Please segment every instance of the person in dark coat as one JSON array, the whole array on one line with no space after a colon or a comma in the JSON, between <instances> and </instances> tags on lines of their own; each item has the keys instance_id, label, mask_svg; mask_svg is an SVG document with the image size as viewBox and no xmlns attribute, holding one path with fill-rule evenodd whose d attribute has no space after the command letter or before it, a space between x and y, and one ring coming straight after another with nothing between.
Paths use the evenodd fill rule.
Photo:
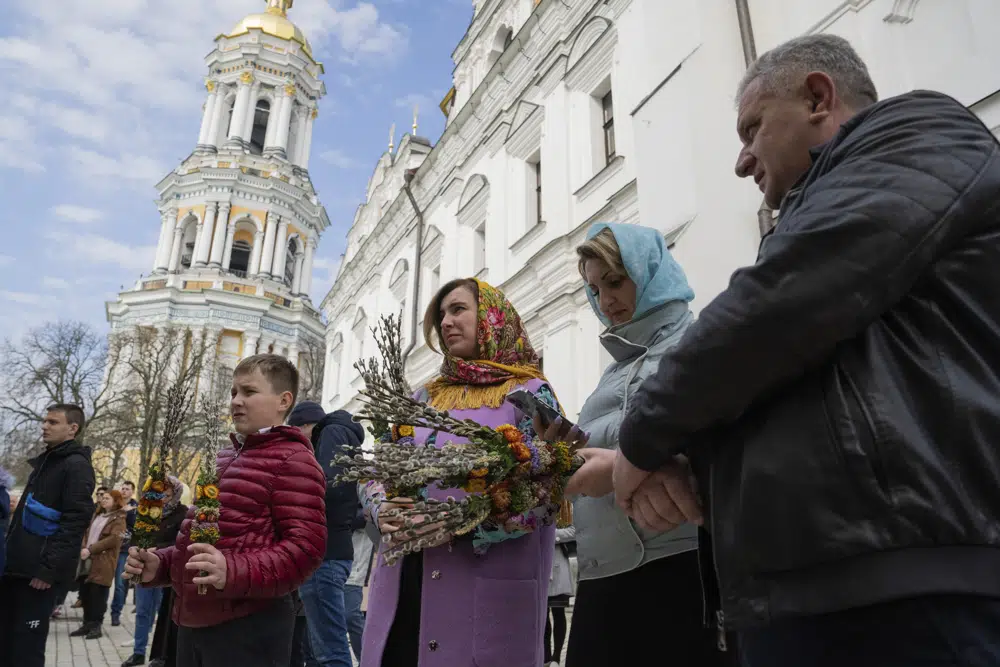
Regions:
<instances>
[{"instance_id":1,"label":"person in dark coat","mask_svg":"<svg viewBox=\"0 0 1000 667\"><path fill-rule=\"evenodd\" d=\"M324 562L299 590L306 614L312 652L319 665L351 665L347 618L344 597L344 587L350 574L353 560L353 524L358 504L357 485L352 483L334 483L342 468L333 464L334 458L346 449L359 446L364 438L364 430L348 412L340 410L327 414L317 402L303 401L296 405L288 419L289 425L299 427L311 440L319 463L327 479L326 496L327 544Z\"/></svg>"},{"instance_id":2,"label":"person in dark coat","mask_svg":"<svg viewBox=\"0 0 1000 667\"><path fill-rule=\"evenodd\" d=\"M122 663L122 667L131 667L146 664L146 651L150 632L153 628L154 617L161 608L166 589L138 586L135 592L137 609L134 632L133 655ZM180 503L184 488L182 482L175 476L168 474L161 519L154 540L154 549L169 547L174 544L182 523L187 513L187 507Z\"/></svg>"},{"instance_id":3,"label":"person in dark coat","mask_svg":"<svg viewBox=\"0 0 1000 667\"><path fill-rule=\"evenodd\" d=\"M46 446L45 452L29 461L33 470L11 519L6 538L6 564L0 584L0 667L44 667L46 637L59 586L68 586L75 576L81 544L93 510L92 498L95 482L90 449L75 440L85 424L84 412L76 405L58 404L50 407L42 424L42 438Z\"/></svg>"},{"instance_id":4,"label":"person in dark coat","mask_svg":"<svg viewBox=\"0 0 1000 667\"><path fill-rule=\"evenodd\" d=\"M638 390L621 425L613 478L617 501L642 528L676 524L693 517L677 507L649 503L660 468L682 469L688 456L697 481L672 473L664 484L668 493L697 487L705 505L687 510L704 516L713 548L706 572L716 572L725 626L739 630L738 648L747 667L990 666L1000 664L1000 449L1000 145L989 129L961 102L937 92L916 90L880 101L865 64L847 41L832 34L810 34L778 46L750 66L739 88L737 176L753 177L779 218L762 240L755 264L737 271Z\"/></svg>"}]
</instances>

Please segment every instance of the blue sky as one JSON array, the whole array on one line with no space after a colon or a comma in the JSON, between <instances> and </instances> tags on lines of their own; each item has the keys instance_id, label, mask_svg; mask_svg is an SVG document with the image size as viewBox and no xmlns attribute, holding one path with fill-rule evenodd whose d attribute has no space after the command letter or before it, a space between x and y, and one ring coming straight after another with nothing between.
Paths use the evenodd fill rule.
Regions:
<instances>
[{"instance_id":1,"label":"blue sky","mask_svg":"<svg viewBox=\"0 0 1000 667\"><path fill-rule=\"evenodd\" d=\"M236 24L246 14L263 10L266 0L35 0L28 2L5 1L0 29L0 88L6 92L0 110L0 226L5 242L0 247L0 337L18 337L31 327L53 319L81 319L105 330L104 302L151 269L160 223L153 186L191 152L196 142L204 99L204 57L214 47L213 38ZM436 142L445 122L437 104L451 86L451 54L472 18L472 0L297 0L288 16L302 28L326 70L327 94L314 130L310 173L332 222L318 247L312 297L317 305L330 287L353 216L378 157L386 149L390 124L397 123L397 137L411 128L413 103L420 104L420 133Z\"/></svg>"}]
</instances>

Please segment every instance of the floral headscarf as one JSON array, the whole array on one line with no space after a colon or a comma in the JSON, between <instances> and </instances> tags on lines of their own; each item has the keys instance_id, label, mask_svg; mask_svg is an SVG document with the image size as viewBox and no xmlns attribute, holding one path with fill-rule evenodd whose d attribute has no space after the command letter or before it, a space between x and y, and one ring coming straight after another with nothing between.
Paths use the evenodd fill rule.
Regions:
<instances>
[{"instance_id":1,"label":"floral headscarf","mask_svg":"<svg viewBox=\"0 0 1000 667\"><path fill-rule=\"evenodd\" d=\"M173 498L163 507L163 514L168 514L176 509L180 503L184 488L183 484L177 477L167 474L167 483L172 487L173 493Z\"/></svg>"},{"instance_id":2,"label":"floral headscarf","mask_svg":"<svg viewBox=\"0 0 1000 667\"><path fill-rule=\"evenodd\" d=\"M477 335L479 358L475 360L466 360L455 357L445 351L440 376L427 386L431 405L438 409L473 409L483 407L500 407L512 388L530 379L545 379L539 367L539 358L531 345L519 315L502 291L484 282L477 280L479 294L477 320Z\"/></svg>"}]
</instances>

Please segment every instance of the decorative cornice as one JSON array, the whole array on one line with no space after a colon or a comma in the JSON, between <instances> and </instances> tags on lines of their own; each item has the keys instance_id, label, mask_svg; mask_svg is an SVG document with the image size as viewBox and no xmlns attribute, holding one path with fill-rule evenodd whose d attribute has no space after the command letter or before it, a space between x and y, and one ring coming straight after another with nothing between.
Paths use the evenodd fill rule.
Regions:
<instances>
[{"instance_id":1,"label":"decorative cornice","mask_svg":"<svg viewBox=\"0 0 1000 667\"><path fill-rule=\"evenodd\" d=\"M506 142L506 150L512 157L522 160L528 159L533 152L539 149L541 142L542 127L544 122L544 107L526 102L521 102L514 116L515 120L511 125L512 129L508 134Z\"/></svg>"},{"instance_id":2,"label":"decorative cornice","mask_svg":"<svg viewBox=\"0 0 1000 667\"><path fill-rule=\"evenodd\" d=\"M602 17L594 17L585 27L578 36L570 53L565 80L567 86L571 89L590 94L612 70L614 49L617 43L617 32L608 20Z\"/></svg>"}]
</instances>

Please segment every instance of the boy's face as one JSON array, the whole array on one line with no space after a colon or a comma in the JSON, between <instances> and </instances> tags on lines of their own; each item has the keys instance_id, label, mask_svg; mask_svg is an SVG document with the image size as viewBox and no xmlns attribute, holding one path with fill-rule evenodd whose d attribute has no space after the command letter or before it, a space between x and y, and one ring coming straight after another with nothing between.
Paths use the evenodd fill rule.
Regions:
<instances>
[{"instance_id":1,"label":"boy's face","mask_svg":"<svg viewBox=\"0 0 1000 667\"><path fill-rule=\"evenodd\" d=\"M276 393L269 380L257 368L251 373L234 375L231 393L231 414L236 431L243 435L249 435L257 432L264 428L282 424L286 414L292 406L293 399L290 391Z\"/></svg>"}]
</instances>

